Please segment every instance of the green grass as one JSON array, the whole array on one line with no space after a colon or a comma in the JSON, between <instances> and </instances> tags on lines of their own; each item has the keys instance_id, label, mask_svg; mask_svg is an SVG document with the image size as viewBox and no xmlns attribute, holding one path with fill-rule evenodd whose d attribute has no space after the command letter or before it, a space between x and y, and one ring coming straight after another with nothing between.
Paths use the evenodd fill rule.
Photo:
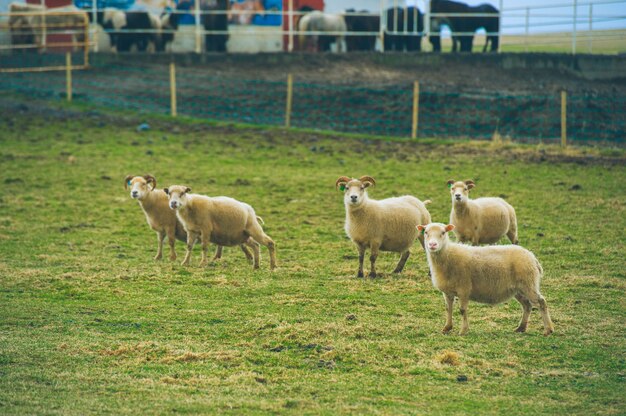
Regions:
<instances>
[{"instance_id":1,"label":"green grass","mask_svg":"<svg viewBox=\"0 0 626 416\"><path fill-rule=\"evenodd\" d=\"M276 129L254 129L133 115L123 117L89 112L63 113L51 108L52 118L33 112L5 112L0 121L0 329L0 414L152 414L165 413L416 414L624 414L626 367L624 330L625 168L623 151L610 152L620 163L599 163L607 151L572 149L564 159L556 148L472 143L401 142ZM504 195L518 211L521 244L536 253L546 272L541 288L552 311L556 334L544 338L538 311L533 312L528 334L513 333L522 312L516 301L493 307L470 303L470 334L441 336L445 313L442 295L430 284L424 253L416 246L403 275L390 275L398 256L387 252L379 257L380 280L356 279L357 252L343 232L343 197L332 187L338 175L373 175L379 183L369 194L376 199L407 193L435 201L429 207L435 221L446 221L450 204L445 182L451 178L474 178L478 185L473 196ZM261 270L253 272L238 249L227 249L221 262L199 269L199 251L194 252L191 268L167 261L153 262L157 242L138 207L123 188L123 177L130 174L154 173L160 185L187 184L199 193L231 196L250 203L266 221L265 231L277 242L279 269L270 273L265 248ZM138 134L134 127L146 118L152 130ZM185 250L177 243L179 258Z\"/></svg>"}]
</instances>

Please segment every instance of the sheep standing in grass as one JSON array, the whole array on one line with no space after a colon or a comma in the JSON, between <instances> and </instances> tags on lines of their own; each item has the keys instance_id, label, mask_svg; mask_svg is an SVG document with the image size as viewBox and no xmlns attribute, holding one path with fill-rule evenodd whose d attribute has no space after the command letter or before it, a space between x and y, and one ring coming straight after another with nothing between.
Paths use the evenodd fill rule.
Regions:
<instances>
[{"instance_id":1,"label":"sheep standing in grass","mask_svg":"<svg viewBox=\"0 0 626 416\"><path fill-rule=\"evenodd\" d=\"M366 248L370 248L370 256L371 268L369 277L376 277L375 264L379 251L388 251L401 253L401 257L393 273L401 273L410 254L410 249L417 237L423 246L423 237L414 229L418 224L431 222L431 217L425 206L431 201L423 202L412 196L404 196L379 200L369 199L366 189L376 183L372 177L364 176L359 179L353 179L343 176L336 181L336 187L344 191L344 201L346 212L345 230L350 239L356 244L359 252L359 267L357 277L364 277L363 265Z\"/></svg>"},{"instance_id":2,"label":"sheep standing in grass","mask_svg":"<svg viewBox=\"0 0 626 416\"><path fill-rule=\"evenodd\" d=\"M188 265L195 241L199 236L202 246L202 256L201 265L207 265L207 255L209 242L225 246L229 246L245 244L253 249L254 261L254 269L258 269L260 252L259 243L268 247L270 258L270 269L276 268L275 245L273 240L265 234L261 226L253 208L247 204L228 197L210 197L190 193L191 189L185 186L174 185L164 189L168 196L170 208L175 211L178 218L183 225L187 233L187 253L181 265Z\"/></svg>"},{"instance_id":3,"label":"sheep standing in grass","mask_svg":"<svg viewBox=\"0 0 626 416\"><path fill-rule=\"evenodd\" d=\"M523 313L517 332L525 332L533 304L538 304L543 319L544 335L550 335L554 330L546 302L540 292L540 280L543 274L543 269L533 253L516 245L474 247L449 241L448 232L456 227L451 224L432 223L428 225L420 225L416 228L423 233L426 246L426 254L430 269L433 285L443 293L446 304L447 318L443 333L448 333L452 328L452 312L455 295L459 300L461 314L463 319L460 335L466 334L469 329L467 313L469 300L490 304L501 303L513 297L522 305Z\"/></svg>"},{"instance_id":4,"label":"sheep standing in grass","mask_svg":"<svg viewBox=\"0 0 626 416\"><path fill-rule=\"evenodd\" d=\"M449 180L447 184L450 189L452 200L452 207L449 222L455 226L454 232L460 242L468 242L473 245L497 243L502 236L506 234L510 241L514 244L518 244L516 212L513 207L501 198L485 197L473 200L469 198L469 191L476 186L472 180L460 181Z\"/></svg>"},{"instance_id":5,"label":"sheep standing in grass","mask_svg":"<svg viewBox=\"0 0 626 416\"><path fill-rule=\"evenodd\" d=\"M187 234L183 226L176 216L176 213L169 208L168 196L164 191L156 189L156 180L152 175L138 176L130 175L125 178L125 189L131 188L130 193L131 198L136 199L141 207L146 217L147 222L152 229L157 232L158 244L158 249L154 260L160 260L162 257L163 241L167 235L170 251L170 260L176 260L175 243L176 239L184 242L187 241ZM248 249L242 245L241 248L249 262L252 262L252 256ZM215 259L221 258L222 251L222 247L218 245Z\"/></svg>"}]
</instances>

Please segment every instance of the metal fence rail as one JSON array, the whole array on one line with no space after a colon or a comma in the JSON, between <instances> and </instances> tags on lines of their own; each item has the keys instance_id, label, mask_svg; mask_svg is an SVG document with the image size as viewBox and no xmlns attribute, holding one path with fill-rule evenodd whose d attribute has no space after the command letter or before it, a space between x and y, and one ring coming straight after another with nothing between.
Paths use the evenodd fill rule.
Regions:
<instances>
[{"instance_id":1,"label":"metal fence rail","mask_svg":"<svg viewBox=\"0 0 626 416\"><path fill-rule=\"evenodd\" d=\"M624 42L623 49L626 50L626 43L623 32L600 31L607 22L621 22L621 27L626 27L626 0L607 0L593 1L573 0L569 3L547 4L543 6L507 8L505 2L500 0L499 4L500 32L490 32L478 31L483 35L500 35L502 39L498 48L508 51L526 51L552 45L569 43L569 50L573 53L594 51L594 46L609 41L617 43ZM342 37L371 36L376 38L377 50L384 51L385 46L384 37L392 35L399 36L423 35L422 50L430 51L430 43L424 40L434 33L430 20L445 17L488 17L494 15L487 13L472 14L446 13L432 13L429 6L431 2L425 1L423 30L417 30L417 17L413 16L412 29L406 29L407 20L406 12L400 22L398 16L392 14L392 26L388 28L387 19L390 8L402 7L403 2L396 0L382 0L380 9L370 13L352 12L343 15L361 17L372 16L380 18L379 29L370 31L324 32L300 32L295 22L305 13L295 10L269 11L258 11L254 13L263 16L279 16L283 23L279 26L268 27L246 26L245 34L238 35L252 38L270 33L282 40L284 50L291 51L297 50L297 40L300 35L344 35ZM201 10L197 1L194 9L184 12L193 16L194 24L186 26L186 30L158 29L162 34L172 34L178 37L190 36L190 50L200 54L204 49L202 45L206 35L233 35L234 25L222 30L203 26L201 22L203 16L222 16L226 14L242 14L250 12L237 10L219 11ZM125 33L153 33L158 30L108 29L104 29L91 22L89 26L89 44L94 52L100 51L98 33L107 35ZM0 36L0 54L6 49L23 49L25 45L16 46L10 42L10 13L0 13ZM102 11L94 0L92 8L84 11L96 22L98 12ZM622 5L624 12L611 12L603 11L603 6ZM473 35L475 32L455 32L455 35ZM42 45L30 45L35 49ZM398 29L401 22L404 28Z\"/></svg>"},{"instance_id":2,"label":"metal fence rail","mask_svg":"<svg viewBox=\"0 0 626 416\"><path fill-rule=\"evenodd\" d=\"M202 66L178 66L175 72L175 84L171 77L173 73L167 64L96 64L88 71L74 71L71 84L74 100L117 109L131 109L151 113L176 114L221 121L281 126L289 119L290 126L399 137L411 137L416 102L419 107L417 137L491 139L497 130L500 137L526 142L560 142L564 136L563 122L566 129L567 143L607 143L624 146L626 138L626 97L617 94L610 96L593 93L567 94L565 120L560 112L564 102L561 94L505 94L481 91L442 91L421 83L417 98L413 83L378 86L360 84L350 85L326 85L303 81L295 74L291 90L286 82L276 82L208 75ZM63 73L11 73L0 76L0 90L35 96L60 99L66 95L66 80ZM285 111L288 92L292 94L289 115Z\"/></svg>"}]
</instances>

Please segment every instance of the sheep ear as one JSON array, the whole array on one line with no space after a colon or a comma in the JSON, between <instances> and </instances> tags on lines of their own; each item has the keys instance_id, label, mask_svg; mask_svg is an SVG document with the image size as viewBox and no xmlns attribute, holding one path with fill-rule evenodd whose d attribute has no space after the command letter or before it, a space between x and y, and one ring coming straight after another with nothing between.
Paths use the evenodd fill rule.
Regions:
<instances>
[{"instance_id":1,"label":"sheep ear","mask_svg":"<svg viewBox=\"0 0 626 416\"><path fill-rule=\"evenodd\" d=\"M169 194L169 189L168 188L164 188L163 190L168 196Z\"/></svg>"},{"instance_id":2,"label":"sheep ear","mask_svg":"<svg viewBox=\"0 0 626 416\"><path fill-rule=\"evenodd\" d=\"M128 189L128 185L129 187L131 184L131 180L135 177L132 175L127 175L124 181L124 185L125 189Z\"/></svg>"},{"instance_id":3,"label":"sheep ear","mask_svg":"<svg viewBox=\"0 0 626 416\"><path fill-rule=\"evenodd\" d=\"M476 186L474 182L471 180L466 180L465 183L467 185L468 189L471 189L475 187Z\"/></svg>"},{"instance_id":4,"label":"sheep ear","mask_svg":"<svg viewBox=\"0 0 626 416\"><path fill-rule=\"evenodd\" d=\"M425 230L426 227L423 225L417 225L416 228L421 234L424 234Z\"/></svg>"},{"instance_id":5,"label":"sheep ear","mask_svg":"<svg viewBox=\"0 0 626 416\"><path fill-rule=\"evenodd\" d=\"M455 226L453 224L449 224L445 227L445 231L448 232L449 232L455 229Z\"/></svg>"},{"instance_id":6,"label":"sheep ear","mask_svg":"<svg viewBox=\"0 0 626 416\"><path fill-rule=\"evenodd\" d=\"M450 189L455 182L453 179L451 179L448 181L447 182L448 189L449 187Z\"/></svg>"},{"instance_id":7,"label":"sheep ear","mask_svg":"<svg viewBox=\"0 0 626 416\"><path fill-rule=\"evenodd\" d=\"M191 192L191 188L187 187L185 189L185 193L187 193Z\"/></svg>"}]
</instances>

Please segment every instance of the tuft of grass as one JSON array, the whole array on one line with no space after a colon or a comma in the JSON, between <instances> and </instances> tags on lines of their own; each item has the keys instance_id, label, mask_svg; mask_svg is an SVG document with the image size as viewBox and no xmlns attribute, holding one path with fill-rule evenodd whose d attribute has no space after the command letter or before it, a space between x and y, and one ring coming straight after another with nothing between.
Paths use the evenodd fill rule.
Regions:
<instances>
[{"instance_id":1,"label":"tuft of grass","mask_svg":"<svg viewBox=\"0 0 626 416\"><path fill-rule=\"evenodd\" d=\"M511 144L396 140L296 130L247 127L60 106L30 104L28 112L6 108L0 121L0 315L0 408L4 414L170 413L405 414L527 414L531 413L620 414L626 406L623 391L626 368L623 331L624 322L626 198L620 190L626 176L624 151ZM478 184L472 196L502 196L517 209L521 244L535 253L546 271L541 289L550 307L557 332L544 338L538 313L533 311L527 334L513 333L522 311L515 300L496 306L469 304L470 333L464 337L439 333L446 317L442 295L432 287L424 254L417 243L402 275L391 274L399 256L382 252L377 263L382 279L356 279L357 253L343 231L344 206L333 184L339 175L376 177L370 196L377 199L409 193L434 202L428 207L435 221L447 221L450 205L446 181L451 178L473 178ZM231 196L251 204L265 221L265 231L276 241L279 269L270 273L265 248L260 270L253 271L238 248L225 248L223 259L200 269L198 251L194 251L190 268L167 260L155 262L156 240L136 202L124 191L123 178L129 174L152 173L161 187L182 182L202 194ZM137 133L137 124L149 121L151 130ZM454 323L458 328L461 317L455 310ZM177 242L179 261L185 249Z\"/></svg>"}]
</instances>

